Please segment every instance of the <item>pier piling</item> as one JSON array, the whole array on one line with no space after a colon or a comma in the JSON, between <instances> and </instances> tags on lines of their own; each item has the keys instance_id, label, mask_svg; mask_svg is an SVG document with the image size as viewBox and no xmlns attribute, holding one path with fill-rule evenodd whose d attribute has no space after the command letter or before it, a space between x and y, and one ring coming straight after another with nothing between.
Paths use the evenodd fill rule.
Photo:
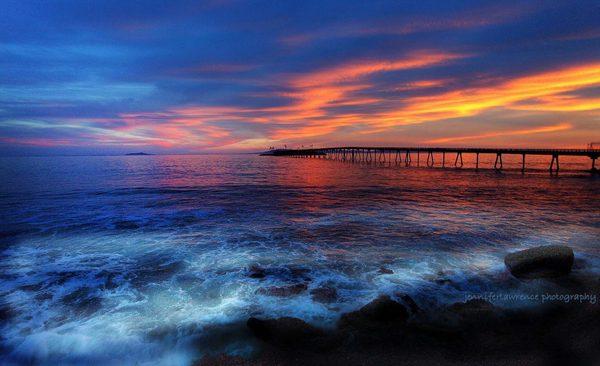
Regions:
<instances>
[{"instance_id":1,"label":"pier piling","mask_svg":"<svg viewBox=\"0 0 600 366\"><path fill-rule=\"evenodd\" d=\"M503 155L521 155L520 172L524 173L526 169L526 155L548 156L552 158L548 169L551 174L557 174L560 170L559 160L560 156L575 156L588 157L592 160L590 172L596 175L600 172L596 165L596 161L600 156L600 149L591 147L587 149L540 149L518 148L458 148L424 147L334 147L332 148L290 149L270 150L260 155L285 156L312 158L317 158L347 162L368 164L373 163L384 165L403 165L407 167L411 166L413 153L416 153L416 167L420 167L420 156L421 152L427 153L426 167L431 168L435 166L434 154L438 153L442 154L441 168L445 168L446 158L446 153L456 154L454 164L454 168L463 168L463 153L475 154L475 170L480 170L480 154L495 154L496 158L492 168L498 171L503 171Z\"/></svg>"},{"instance_id":2,"label":"pier piling","mask_svg":"<svg viewBox=\"0 0 600 366\"><path fill-rule=\"evenodd\" d=\"M502 156L501 152L496 154L496 159L494 165L494 169L498 171L501 171L503 167Z\"/></svg>"},{"instance_id":3,"label":"pier piling","mask_svg":"<svg viewBox=\"0 0 600 366\"><path fill-rule=\"evenodd\" d=\"M463 166L462 152L458 152L456 156L455 163L454 162L455 168L462 168ZM460 164L457 163L460 161Z\"/></svg>"}]
</instances>

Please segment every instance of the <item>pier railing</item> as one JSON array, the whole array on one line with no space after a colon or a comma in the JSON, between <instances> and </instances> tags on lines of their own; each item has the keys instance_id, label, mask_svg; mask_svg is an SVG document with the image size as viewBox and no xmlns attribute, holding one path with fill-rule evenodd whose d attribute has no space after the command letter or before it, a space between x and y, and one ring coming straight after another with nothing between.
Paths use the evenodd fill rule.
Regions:
<instances>
[{"instance_id":1,"label":"pier railing","mask_svg":"<svg viewBox=\"0 0 600 366\"><path fill-rule=\"evenodd\" d=\"M461 147L373 147L344 146L340 147L300 149L289 149L271 150L261 155L321 158L355 162L385 162L393 159L395 163L403 163L407 166L415 165L421 167L421 154L426 154L425 167L435 167L434 153L442 154L441 167L446 167L446 154L455 154L454 167L463 168L463 154L475 154L476 158L475 169L479 169L479 154L495 154L496 157L493 168L498 171L503 169L502 155L521 155L521 171L524 172L526 168L526 155L542 155L551 157L549 169L550 173L559 173L559 156L577 156L588 157L592 160L590 172L597 174L596 161L600 156L600 149L591 148L585 149L549 149L527 148L483 148Z\"/></svg>"}]
</instances>

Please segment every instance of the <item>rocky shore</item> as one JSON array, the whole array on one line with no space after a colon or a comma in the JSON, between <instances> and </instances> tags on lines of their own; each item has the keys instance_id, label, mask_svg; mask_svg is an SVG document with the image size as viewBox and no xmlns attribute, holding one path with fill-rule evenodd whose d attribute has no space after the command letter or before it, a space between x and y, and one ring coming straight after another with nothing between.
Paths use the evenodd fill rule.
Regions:
<instances>
[{"instance_id":1,"label":"rocky shore","mask_svg":"<svg viewBox=\"0 0 600 366\"><path fill-rule=\"evenodd\" d=\"M322 329L297 318L287 317L273 319L263 318L249 318L245 326L260 344L260 351L252 357L246 358L224 355L212 355L199 360L195 365L447 365L600 365L600 308L595 299L600 292L600 279L583 271L571 272L574 261L574 253L570 248L561 246L546 246L509 254L505 259L507 270L522 281L542 281L557 297L541 303L537 306L520 308L502 308L485 299L476 298L424 311L408 294L382 295L358 309L342 315L333 329ZM315 294L325 302L336 294L334 288ZM269 289L278 297L294 289Z\"/></svg>"}]
</instances>

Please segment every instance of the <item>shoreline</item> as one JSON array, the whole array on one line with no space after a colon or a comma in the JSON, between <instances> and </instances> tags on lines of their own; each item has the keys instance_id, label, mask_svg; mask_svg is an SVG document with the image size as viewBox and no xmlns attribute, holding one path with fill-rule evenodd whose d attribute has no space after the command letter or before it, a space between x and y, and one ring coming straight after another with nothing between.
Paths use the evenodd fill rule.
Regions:
<instances>
[{"instance_id":1,"label":"shoreline","mask_svg":"<svg viewBox=\"0 0 600 366\"><path fill-rule=\"evenodd\" d=\"M256 343L256 349L251 355L243 357L225 354L209 354L193 363L194 366L235 365L430 365L547 365L560 364L591 365L600 363L600 306L597 301L600 290L600 275L578 267L572 272L559 276L518 280L526 282L535 281L529 292L520 295L539 303L533 305L506 307L493 305L504 294L491 292L478 295L466 295L465 301L425 308L406 294L399 292L391 296L383 295L353 311L342 314L333 328L322 328L293 317L272 318L264 317L247 319L246 330Z\"/></svg>"}]
</instances>

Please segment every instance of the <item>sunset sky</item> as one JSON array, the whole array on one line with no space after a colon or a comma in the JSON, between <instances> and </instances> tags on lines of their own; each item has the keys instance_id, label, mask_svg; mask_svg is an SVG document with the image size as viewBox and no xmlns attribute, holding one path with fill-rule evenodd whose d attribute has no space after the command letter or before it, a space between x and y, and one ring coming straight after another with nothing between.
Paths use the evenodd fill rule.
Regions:
<instances>
[{"instance_id":1,"label":"sunset sky","mask_svg":"<svg viewBox=\"0 0 600 366\"><path fill-rule=\"evenodd\" d=\"M2 1L0 15L0 155L39 154L116 154L135 151L162 153L192 153L222 151L258 151L270 146L333 145L585 147L588 142L600 140L600 3L596 1L297 1L293 0L263 1L121 1Z\"/></svg>"}]
</instances>

